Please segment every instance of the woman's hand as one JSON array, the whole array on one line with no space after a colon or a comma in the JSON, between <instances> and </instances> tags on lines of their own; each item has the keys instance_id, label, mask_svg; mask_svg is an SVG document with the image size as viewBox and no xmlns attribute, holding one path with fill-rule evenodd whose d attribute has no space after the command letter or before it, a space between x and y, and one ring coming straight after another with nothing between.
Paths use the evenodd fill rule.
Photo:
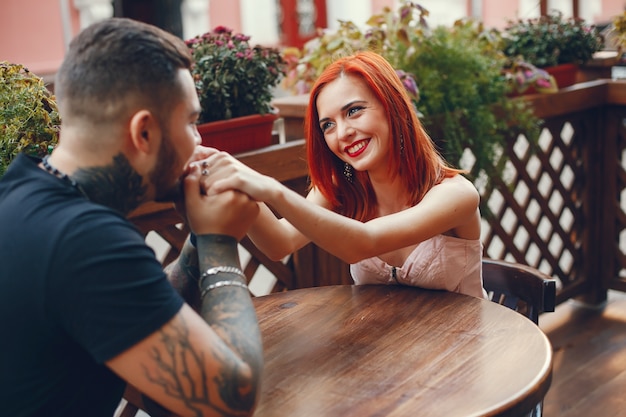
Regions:
<instances>
[{"instance_id":1,"label":"woman's hand","mask_svg":"<svg viewBox=\"0 0 626 417\"><path fill-rule=\"evenodd\" d=\"M217 194L230 190L236 190L246 194L255 201L270 202L275 192L279 190L282 185L273 178L262 174L248 167L229 154L224 152L213 153L213 154L201 163L206 171L206 175L201 180L202 188L207 195Z\"/></svg>"},{"instance_id":2,"label":"woman's hand","mask_svg":"<svg viewBox=\"0 0 626 417\"><path fill-rule=\"evenodd\" d=\"M219 149L197 145L186 166L180 180L183 190L180 194L180 198L176 199L174 202L176 210L183 218L187 218L184 195L184 180L191 171L193 169L198 166L202 166L202 161L214 154L219 152Z\"/></svg>"}]
</instances>

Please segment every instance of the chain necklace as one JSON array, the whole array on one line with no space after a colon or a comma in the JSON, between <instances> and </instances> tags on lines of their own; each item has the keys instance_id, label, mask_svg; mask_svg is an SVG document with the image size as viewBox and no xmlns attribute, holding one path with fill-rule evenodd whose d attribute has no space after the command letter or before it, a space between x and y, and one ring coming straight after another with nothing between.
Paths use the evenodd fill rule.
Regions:
<instances>
[{"instance_id":1,"label":"chain necklace","mask_svg":"<svg viewBox=\"0 0 626 417\"><path fill-rule=\"evenodd\" d=\"M81 186L74 180L67 175L51 165L48 160L50 155L46 155L42 160L42 164L45 170L70 185L86 198L88 199L87 195Z\"/></svg>"}]
</instances>

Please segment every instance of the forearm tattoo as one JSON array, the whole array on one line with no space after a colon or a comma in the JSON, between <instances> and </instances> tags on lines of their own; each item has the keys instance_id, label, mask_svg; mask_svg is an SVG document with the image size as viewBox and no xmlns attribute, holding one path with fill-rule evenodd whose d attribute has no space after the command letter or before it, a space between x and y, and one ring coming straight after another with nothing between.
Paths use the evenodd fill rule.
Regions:
<instances>
[{"instance_id":1,"label":"forearm tattoo","mask_svg":"<svg viewBox=\"0 0 626 417\"><path fill-rule=\"evenodd\" d=\"M163 388L167 394L182 401L197 416L203 407L209 406L226 416L236 416L253 407L258 390L263 363L263 351L257 319L249 292L245 288L228 286L210 290L200 301L199 280L200 272L215 266L240 266L236 239L217 235L198 236L198 251L187 240L178 260L166 268L171 283L199 313L223 341L224 345L214 346L211 352L213 359L220 365L212 379L204 373L206 369L205 357L197 351L189 340L188 330L185 321L177 321L170 334L162 331L161 338L163 346L161 350L154 349L152 354L158 370L151 373L145 371L149 379ZM220 272L203 280L204 287L221 280L241 279L238 275ZM190 368L204 370L199 385L190 379ZM211 397L210 393L218 391L219 401ZM242 363L247 364L248 373L240 368ZM219 408L218 404L225 404L228 409ZM194 300L192 304L188 298Z\"/></svg>"},{"instance_id":2,"label":"forearm tattoo","mask_svg":"<svg viewBox=\"0 0 626 417\"><path fill-rule=\"evenodd\" d=\"M251 390L246 389L240 393L237 387L242 385L247 387L251 381L238 381L241 372L237 369L239 362L228 349L215 347L211 353L217 362L222 364L212 377L206 373L207 368L206 359L203 353L196 350L190 342L188 325L181 316L167 331L160 331L160 337L161 343L160 348L153 348L151 352L156 368L151 370L144 366L144 372L149 380L162 388L166 395L183 402L186 408L192 411L195 416L201 417L207 406L225 416L240 416L253 405L254 398L250 398L245 394ZM220 398L215 398L211 393L216 391L210 387L211 380L217 385ZM202 373L200 378L192 378L198 372ZM218 404L225 404L226 408Z\"/></svg>"},{"instance_id":3,"label":"forearm tattoo","mask_svg":"<svg viewBox=\"0 0 626 417\"><path fill-rule=\"evenodd\" d=\"M173 262L164 269L171 284L174 288L194 310L200 312L200 293L198 285L200 274L197 251L187 238L184 244L180 255L177 260Z\"/></svg>"},{"instance_id":4,"label":"forearm tattoo","mask_svg":"<svg viewBox=\"0 0 626 417\"><path fill-rule=\"evenodd\" d=\"M253 373L251 380L256 386L259 382L263 361L263 352L257 317L248 290L241 287L227 286L214 289L206 293L202 300L201 314L204 319L216 332L245 362L249 364ZM240 264L236 240L230 237L215 235L197 236L200 271L217 266L233 266L239 268ZM246 402L253 401L257 386L251 387L249 398L243 393L224 386L221 394L225 401L231 402L242 401ZM242 280L237 274L221 272L202 281L204 288L219 281L226 280Z\"/></svg>"}]
</instances>

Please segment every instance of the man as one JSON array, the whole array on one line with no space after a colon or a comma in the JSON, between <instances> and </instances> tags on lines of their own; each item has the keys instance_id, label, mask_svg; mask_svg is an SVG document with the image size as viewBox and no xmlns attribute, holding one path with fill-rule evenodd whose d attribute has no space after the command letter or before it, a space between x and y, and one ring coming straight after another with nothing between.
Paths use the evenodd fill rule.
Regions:
<instances>
[{"instance_id":1,"label":"man","mask_svg":"<svg viewBox=\"0 0 626 417\"><path fill-rule=\"evenodd\" d=\"M0 331L3 340L0 364L0 414L8 416L113 416L127 382L171 412L181 416L251 415L256 403L262 366L262 349L258 324L237 255L237 241L242 238L258 213L258 206L242 194L232 192L208 197L201 189L200 178L208 173L199 161L204 155L195 125L200 109L189 67L191 60L183 41L157 28L131 20L114 18L88 27L74 39L54 82L62 124L60 143L49 158L42 161L19 155L0 182ZM182 187L185 195L181 206L196 237L197 250L188 242L176 263L167 269L169 278L178 285L193 283L201 303L198 314L177 294L151 249L125 216L143 202L175 200Z\"/></svg>"}]
</instances>

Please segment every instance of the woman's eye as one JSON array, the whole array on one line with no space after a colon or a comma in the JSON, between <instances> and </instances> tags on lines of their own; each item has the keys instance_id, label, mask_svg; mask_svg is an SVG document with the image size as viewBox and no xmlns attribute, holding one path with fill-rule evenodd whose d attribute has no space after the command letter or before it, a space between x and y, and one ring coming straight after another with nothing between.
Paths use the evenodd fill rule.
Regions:
<instances>
[{"instance_id":1,"label":"woman's eye","mask_svg":"<svg viewBox=\"0 0 626 417\"><path fill-rule=\"evenodd\" d=\"M323 133L325 132L332 127L332 123L330 122L325 122L320 125L320 127Z\"/></svg>"},{"instance_id":2,"label":"woman's eye","mask_svg":"<svg viewBox=\"0 0 626 417\"><path fill-rule=\"evenodd\" d=\"M351 116L359 112L364 108L360 106L354 106L356 107L351 107L348 111L348 116Z\"/></svg>"}]
</instances>

